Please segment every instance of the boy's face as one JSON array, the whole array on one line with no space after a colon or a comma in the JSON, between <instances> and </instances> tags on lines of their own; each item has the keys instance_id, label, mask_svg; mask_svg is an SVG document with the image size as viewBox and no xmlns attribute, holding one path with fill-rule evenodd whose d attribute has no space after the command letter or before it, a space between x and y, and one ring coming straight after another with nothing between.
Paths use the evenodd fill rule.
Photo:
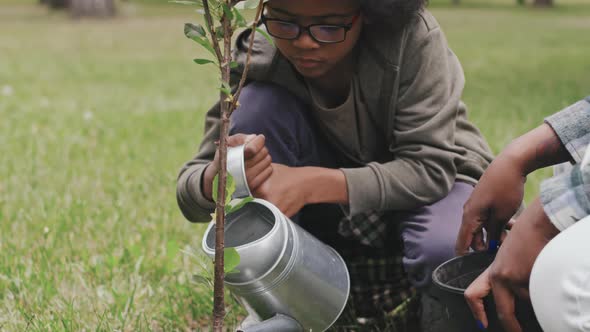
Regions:
<instances>
[{"instance_id":1,"label":"boy's face","mask_svg":"<svg viewBox=\"0 0 590 332\"><path fill-rule=\"evenodd\" d=\"M300 37L291 41L274 37L275 44L280 51L295 67L299 73L308 78L319 78L326 74L350 54L359 38L362 27L362 16L360 16L360 9L359 0L270 0L266 6L266 15L268 19L277 19L296 23L304 27L313 24L340 25L347 25L355 21L351 29L347 31L345 40L338 43L321 43L313 39L307 31L302 31Z\"/></svg>"}]
</instances>

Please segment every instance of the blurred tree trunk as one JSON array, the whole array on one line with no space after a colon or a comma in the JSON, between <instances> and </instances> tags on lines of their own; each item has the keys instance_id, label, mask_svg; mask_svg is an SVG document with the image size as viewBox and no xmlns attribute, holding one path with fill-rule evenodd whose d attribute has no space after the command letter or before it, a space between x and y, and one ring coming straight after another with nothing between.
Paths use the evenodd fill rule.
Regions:
<instances>
[{"instance_id":1,"label":"blurred tree trunk","mask_svg":"<svg viewBox=\"0 0 590 332\"><path fill-rule=\"evenodd\" d=\"M553 0L535 0L534 3L535 6L540 7L552 7L554 3L553 4Z\"/></svg>"},{"instance_id":2,"label":"blurred tree trunk","mask_svg":"<svg viewBox=\"0 0 590 332\"><path fill-rule=\"evenodd\" d=\"M109 17L114 16L116 11L115 6L114 0L69 0L70 4L70 11L73 17Z\"/></svg>"},{"instance_id":3,"label":"blurred tree trunk","mask_svg":"<svg viewBox=\"0 0 590 332\"><path fill-rule=\"evenodd\" d=\"M64 9L68 7L69 3L69 1L67 0L40 0L40 3L44 5L48 5L50 8L55 9Z\"/></svg>"}]
</instances>

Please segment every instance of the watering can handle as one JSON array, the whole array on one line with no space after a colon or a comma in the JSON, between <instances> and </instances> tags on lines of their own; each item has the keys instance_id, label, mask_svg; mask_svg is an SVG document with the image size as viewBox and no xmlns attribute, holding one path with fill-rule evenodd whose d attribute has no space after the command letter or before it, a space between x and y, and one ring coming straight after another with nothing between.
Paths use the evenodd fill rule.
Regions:
<instances>
[{"instance_id":1,"label":"watering can handle","mask_svg":"<svg viewBox=\"0 0 590 332\"><path fill-rule=\"evenodd\" d=\"M227 171L231 174L234 179L235 187L235 191L232 198L244 198L252 195L249 189L246 176L245 170L244 151L245 145L241 145L234 147L229 147L227 154Z\"/></svg>"}]
</instances>

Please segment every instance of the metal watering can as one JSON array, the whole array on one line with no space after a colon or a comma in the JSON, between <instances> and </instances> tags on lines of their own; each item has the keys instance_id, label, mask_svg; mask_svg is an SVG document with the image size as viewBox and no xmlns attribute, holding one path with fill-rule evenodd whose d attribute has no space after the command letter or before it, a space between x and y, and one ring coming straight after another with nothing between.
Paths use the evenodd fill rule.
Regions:
<instances>
[{"instance_id":1,"label":"metal watering can","mask_svg":"<svg viewBox=\"0 0 590 332\"><path fill-rule=\"evenodd\" d=\"M283 331L325 331L336 321L344 309L349 295L350 285L349 273L343 259L334 249L321 242L281 213L277 207L264 200L256 199L239 210L226 217L225 232L225 245L236 249L240 256L239 272L225 275L225 284L238 299L252 317L258 320L259 324L241 329L242 332ZM243 153L244 146L228 149L228 170L233 177L236 184L235 199L250 195L245 176ZM203 238L202 247L208 256L214 257L215 245L215 226L212 222L208 227Z\"/></svg>"}]
</instances>

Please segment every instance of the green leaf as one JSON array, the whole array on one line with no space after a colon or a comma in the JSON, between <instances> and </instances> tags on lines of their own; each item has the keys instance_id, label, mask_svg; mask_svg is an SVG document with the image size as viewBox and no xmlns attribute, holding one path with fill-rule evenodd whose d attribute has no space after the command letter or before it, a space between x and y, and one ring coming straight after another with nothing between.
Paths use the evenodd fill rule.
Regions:
<instances>
[{"instance_id":1,"label":"green leaf","mask_svg":"<svg viewBox=\"0 0 590 332\"><path fill-rule=\"evenodd\" d=\"M229 89L225 87L220 87L219 90L224 94L229 97L230 95L231 97L231 89Z\"/></svg>"},{"instance_id":2,"label":"green leaf","mask_svg":"<svg viewBox=\"0 0 590 332\"><path fill-rule=\"evenodd\" d=\"M217 174L214 178L213 182L212 195L214 201L217 202L218 193L219 183L219 175Z\"/></svg>"},{"instance_id":3,"label":"green leaf","mask_svg":"<svg viewBox=\"0 0 590 332\"><path fill-rule=\"evenodd\" d=\"M235 21L234 19L234 24L238 27L242 28L247 26L247 22L238 9L234 7L232 10L233 10Z\"/></svg>"},{"instance_id":4,"label":"green leaf","mask_svg":"<svg viewBox=\"0 0 590 332\"><path fill-rule=\"evenodd\" d=\"M229 21L233 21L234 17L233 13L231 9L226 3L222 3L222 6L224 13L226 17Z\"/></svg>"},{"instance_id":5,"label":"green leaf","mask_svg":"<svg viewBox=\"0 0 590 332\"><path fill-rule=\"evenodd\" d=\"M223 39L224 35L223 27L220 26L215 29L215 34L217 39Z\"/></svg>"},{"instance_id":6,"label":"green leaf","mask_svg":"<svg viewBox=\"0 0 590 332\"><path fill-rule=\"evenodd\" d=\"M227 175L226 186L226 205L227 205L231 202L232 198L232 196L235 192L236 188L235 182L233 177L228 171Z\"/></svg>"},{"instance_id":7,"label":"green leaf","mask_svg":"<svg viewBox=\"0 0 590 332\"><path fill-rule=\"evenodd\" d=\"M191 38L195 33L198 35L202 37L206 37L206 30L199 24L185 23L184 28L184 32L186 37Z\"/></svg>"},{"instance_id":8,"label":"green leaf","mask_svg":"<svg viewBox=\"0 0 590 332\"><path fill-rule=\"evenodd\" d=\"M261 34L262 34L271 45L274 45L274 42L269 34L264 30L258 27L257 26L256 31Z\"/></svg>"},{"instance_id":9,"label":"green leaf","mask_svg":"<svg viewBox=\"0 0 590 332\"><path fill-rule=\"evenodd\" d=\"M184 31L187 38L191 39L199 44L216 57L216 54L210 41L206 37L206 32L202 26L189 23L186 23Z\"/></svg>"},{"instance_id":10,"label":"green leaf","mask_svg":"<svg viewBox=\"0 0 590 332\"><path fill-rule=\"evenodd\" d=\"M230 68L234 69L238 67L239 65L239 63L235 61L231 61L233 62L230 62Z\"/></svg>"},{"instance_id":11,"label":"green leaf","mask_svg":"<svg viewBox=\"0 0 590 332\"><path fill-rule=\"evenodd\" d=\"M208 59L204 59L196 58L198 59L193 59L194 62L200 65L201 65L212 63L216 63L213 61Z\"/></svg>"},{"instance_id":12,"label":"green leaf","mask_svg":"<svg viewBox=\"0 0 590 332\"><path fill-rule=\"evenodd\" d=\"M224 272L227 273L234 271L239 264L240 262L240 256L236 249L234 247L224 248Z\"/></svg>"},{"instance_id":13,"label":"green leaf","mask_svg":"<svg viewBox=\"0 0 590 332\"><path fill-rule=\"evenodd\" d=\"M248 203L253 201L254 199L254 197L250 196L239 200L234 204L236 205L229 205L226 209L226 215L232 213L233 213L239 210L245 205Z\"/></svg>"},{"instance_id":14,"label":"green leaf","mask_svg":"<svg viewBox=\"0 0 590 332\"><path fill-rule=\"evenodd\" d=\"M231 197L235 191L236 185L235 187L235 182L233 176L229 173L227 173L226 184L226 195L225 204L228 205L232 198ZM217 201L218 197L219 179L219 174L215 176L213 183L213 190L212 194L214 201L218 202Z\"/></svg>"}]
</instances>

